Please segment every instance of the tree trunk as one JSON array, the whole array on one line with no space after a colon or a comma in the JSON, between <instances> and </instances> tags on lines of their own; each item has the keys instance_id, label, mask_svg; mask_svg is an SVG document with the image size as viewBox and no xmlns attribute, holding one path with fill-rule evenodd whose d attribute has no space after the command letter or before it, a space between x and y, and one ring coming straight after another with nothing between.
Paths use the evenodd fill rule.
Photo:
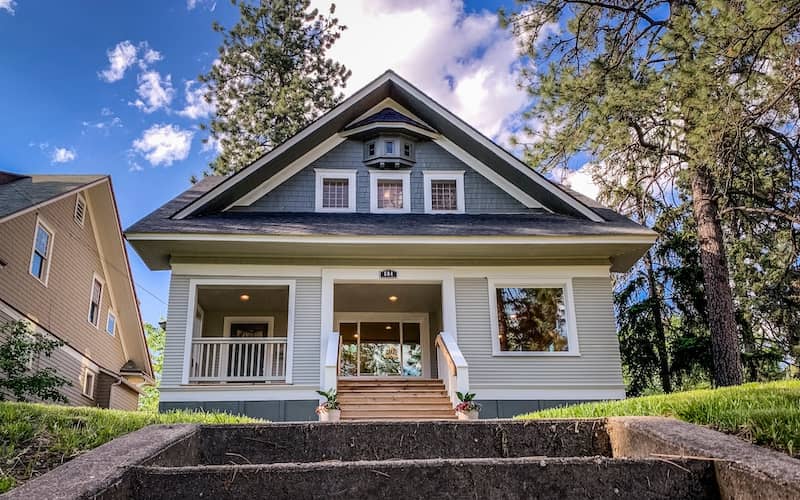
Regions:
<instances>
[{"instance_id":1,"label":"tree trunk","mask_svg":"<svg viewBox=\"0 0 800 500\"><path fill-rule=\"evenodd\" d=\"M655 274L651 252L649 251L644 255L644 260L647 271L647 276L649 288L650 301L656 336L656 349L658 353L659 361L659 369L662 388L665 393L672 393L666 338L661 309L662 299Z\"/></svg>"},{"instance_id":2,"label":"tree trunk","mask_svg":"<svg viewBox=\"0 0 800 500\"><path fill-rule=\"evenodd\" d=\"M704 276L704 286L712 344L712 353L714 368L714 380L716 386L727 386L741 384L743 380L739 342L735 318L722 230L719 217L717 201L714 197L712 180L707 169L697 167L692 180L693 211L696 222L701 264Z\"/></svg>"}]
</instances>

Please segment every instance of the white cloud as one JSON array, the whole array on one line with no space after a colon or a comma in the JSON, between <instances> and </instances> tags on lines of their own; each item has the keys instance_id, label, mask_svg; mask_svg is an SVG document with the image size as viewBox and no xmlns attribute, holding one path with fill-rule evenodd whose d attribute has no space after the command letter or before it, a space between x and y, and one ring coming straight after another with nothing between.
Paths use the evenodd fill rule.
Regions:
<instances>
[{"instance_id":1,"label":"white cloud","mask_svg":"<svg viewBox=\"0 0 800 500\"><path fill-rule=\"evenodd\" d=\"M596 165L592 164L586 164L576 170L560 167L554 169L550 175L557 182L579 193L596 200L600 192L600 187L594 178L598 173L598 169Z\"/></svg>"},{"instance_id":2,"label":"white cloud","mask_svg":"<svg viewBox=\"0 0 800 500\"><path fill-rule=\"evenodd\" d=\"M204 96L207 90L204 86L193 87L196 82L188 80L185 84L185 95L186 105L183 110L177 113L191 119L205 118L214 112L215 106L213 102L207 102Z\"/></svg>"},{"instance_id":3,"label":"white cloud","mask_svg":"<svg viewBox=\"0 0 800 500\"><path fill-rule=\"evenodd\" d=\"M392 69L460 117L490 137L507 136L511 121L529 102L525 92L517 87L514 66L519 63L516 43L509 32L499 27L496 13L486 11L466 14L462 0L349 0L337 4L336 17L348 28L330 51L330 56L346 65L353 72L346 91L352 93L387 69ZM315 0L311 3L325 13L330 2Z\"/></svg>"},{"instance_id":4,"label":"white cloud","mask_svg":"<svg viewBox=\"0 0 800 500\"><path fill-rule=\"evenodd\" d=\"M109 83L115 82L122 79L127 69L135 63L137 59L137 47L133 45L130 41L126 40L118 43L115 47L107 51L107 55L109 62L109 68L98 73L99 77L103 80Z\"/></svg>"},{"instance_id":5,"label":"white cloud","mask_svg":"<svg viewBox=\"0 0 800 500\"><path fill-rule=\"evenodd\" d=\"M77 154L74 149L70 148L57 147L53 151L51 158L52 163L66 163L75 160L77 156Z\"/></svg>"},{"instance_id":6,"label":"white cloud","mask_svg":"<svg viewBox=\"0 0 800 500\"><path fill-rule=\"evenodd\" d=\"M0 0L0 10L4 10L8 12L9 14L14 15L15 13L16 2L13 0Z\"/></svg>"},{"instance_id":7,"label":"white cloud","mask_svg":"<svg viewBox=\"0 0 800 500\"><path fill-rule=\"evenodd\" d=\"M143 65L147 65L164 59L161 53L149 47L148 43L143 41L143 45L142 49L144 53L141 59Z\"/></svg>"},{"instance_id":8,"label":"white cloud","mask_svg":"<svg viewBox=\"0 0 800 500\"><path fill-rule=\"evenodd\" d=\"M83 121L82 124L85 128L92 128L103 131L107 134L110 129L123 127L122 120L117 116L114 113L110 108L102 107L100 113L101 119L97 121Z\"/></svg>"},{"instance_id":9,"label":"white cloud","mask_svg":"<svg viewBox=\"0 0 800 500\"><path fill-rule=\"evenodd\" d=\"M188 157L194 132L187 130L183 130L174 125L162 125L156 124L145 130L141 137L132 143L133 150L140 154L154 166L161 165L170 166L173 162L184 160Z\"/></svg>"},{"instance_id":10,"label":"white cloud","mask_svg":"<svg viewBox=\"0 0 800 500\"><path fill-rule=\"evenodd\" d=\"M186 6L187 10L191 10L195 9L198 5L202 5L206 6L209 11L213 12L215 9L217 4L216 1L210 0L186 0Z\"/></svg>"},{"instance_id":11,"label":"white cloud","mask_svg":"<svg viewBox=\"0 0 800 500\"><path fill-rule=\"evenodd\" d=\"M174 91L171 81L171 75L167 75L163 77L156 71L145 71L137 76L137 93L139 97L136 102L130 103L146 113L151 113L163 107L168 107L171 102L174 95Z\"/></svg>"}]
</instances>

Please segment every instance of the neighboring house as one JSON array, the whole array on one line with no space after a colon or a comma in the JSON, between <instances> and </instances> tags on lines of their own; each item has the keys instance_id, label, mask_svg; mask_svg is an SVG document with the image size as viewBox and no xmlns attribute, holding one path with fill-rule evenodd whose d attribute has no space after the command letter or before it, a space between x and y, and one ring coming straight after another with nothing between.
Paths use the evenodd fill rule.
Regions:
<instances>
[{"instance_id":1,"label":"neighboring house","mask_svg":"<svg viewBox=\"0 0 800 500\"><path fill-rule=\"evenodd\" d=\"M625 272L651 246L656 234L622 216L550 182L390 70L237 174L225 178L207 177L125 231L128 240L152 270L171 270L165 355L161 385L161 408L221 409L279 420L313 419L318 389L338 388L345 403L342 418L451 416L455 390L476 392L485 417L505 417L537 408L582 401L625 397L613 310L610 272ZM446 392L445 413L440 413L439 387Z\"/></svg>"},{"instance_id":2,"label":"neighboring house","mask_svg":"<svg viewBox=\"0 0 800 500\"><path fill-rule=\"evenodd\" d=\"M22 175L0 172L0 324L15 320L28 320L38 330L62 341L63 345L50 358L42 357L31 362L36 367L52 366L73 385L61 390L71 404L130 410L136 410L142 384L152 382L152 370L109 176L89 175Z\"/></svg>"}]
</instances>

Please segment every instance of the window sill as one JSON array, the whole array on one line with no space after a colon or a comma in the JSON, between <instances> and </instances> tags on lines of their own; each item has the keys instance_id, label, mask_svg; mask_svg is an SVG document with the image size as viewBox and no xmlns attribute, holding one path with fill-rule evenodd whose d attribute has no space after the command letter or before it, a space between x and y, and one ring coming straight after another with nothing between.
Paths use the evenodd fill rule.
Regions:
<instances>
[{"instance_id":1,"label":"window sill","mask_svg":"<svg viewBox=\"0 0 800 500\"><path fill-rule=\"evenodd\" d=\"M512 351L506 352L498 351L494 351L492 355L495 357L579 357L581 356L580 352L575 351L565 352L553 352L521 351Z\"/></svg>"}]
</instances>

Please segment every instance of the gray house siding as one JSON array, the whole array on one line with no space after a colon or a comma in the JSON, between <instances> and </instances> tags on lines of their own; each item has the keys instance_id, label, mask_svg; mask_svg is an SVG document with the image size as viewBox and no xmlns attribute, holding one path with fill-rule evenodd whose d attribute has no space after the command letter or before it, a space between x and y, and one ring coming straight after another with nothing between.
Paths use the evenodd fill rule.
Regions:
<instances>
[{"instance_id":1,"label":"gray house siding","mask_svg":"<svg viewBox=\"0 0 800 500\"><path fill-rule=\"evenodd\" d=\"M246 211L277 212L313 212L315 208L315 168L357 170L356 207L357 212L369 212L369 169L363 165L363 143L359 141L347 140L295 175L266 195L248 207L237 207L233 210ZM424 194L423 171L446 170L464 171L464 187L465 213L472 214L505 213L523 213L529 210L525 206L480 174L466 165L436 144L426 141L417 144L416 157L416 164L411 170L411 213L424 213Z\"/></svg>"},{"instance_id":2,"label":"gray house siding","mask_svg":"<svg viewBox=\"0 0 800 500\"><path fill-rule=\"evenodd\" d=\"M611 282L608 278L573 278L572 283L580 356L536 356L526 357L492 356L491 322L495 318L489 307L489 291L487 278L457 278L455 282L458 344L469 366L470 389L480 393L481 389L567 390L576 389L622 389L623 385L619 349L613 313ZM506 417L530 411L578 402L567 397L543 400L484 400L483 418Z\"/></svg>"}]
</instances>

